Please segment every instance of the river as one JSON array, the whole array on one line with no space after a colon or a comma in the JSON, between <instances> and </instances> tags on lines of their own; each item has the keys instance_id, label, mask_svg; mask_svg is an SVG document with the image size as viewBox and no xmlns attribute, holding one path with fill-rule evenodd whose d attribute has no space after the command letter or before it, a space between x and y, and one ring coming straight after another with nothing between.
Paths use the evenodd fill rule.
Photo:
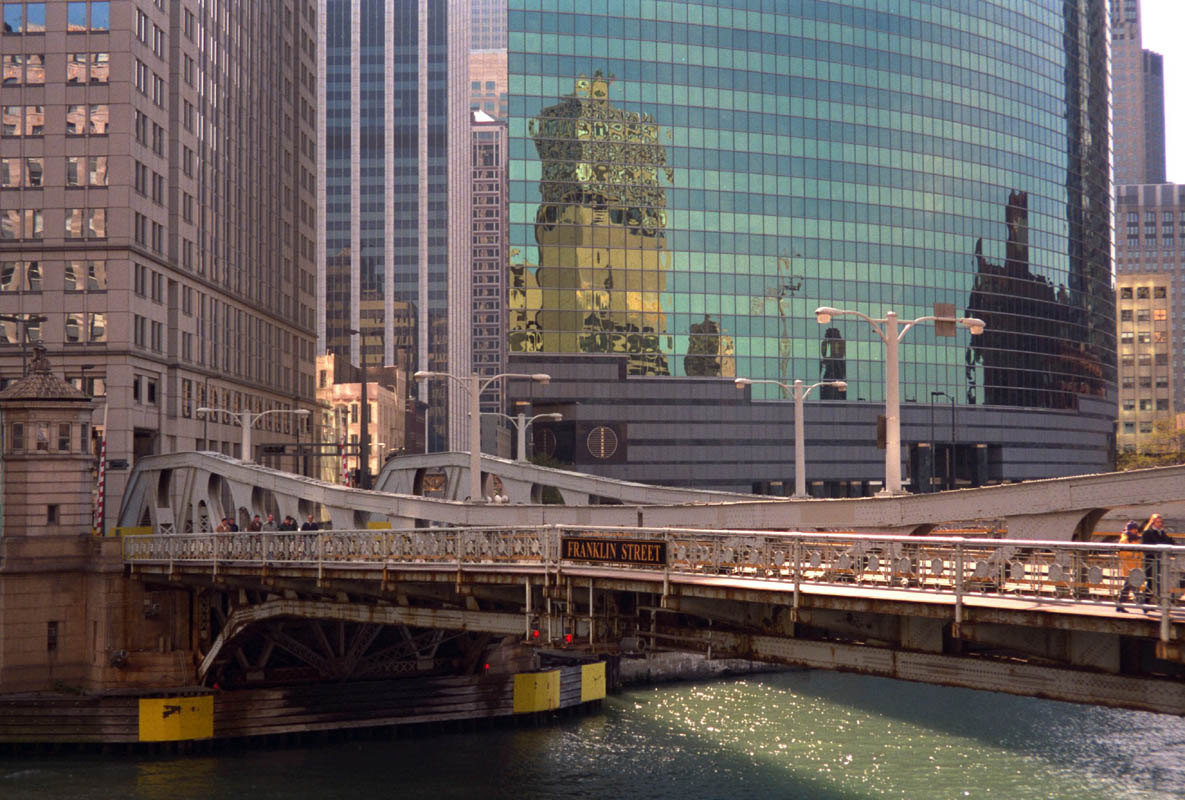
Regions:
<instances>
[{"instance_id":1,"label":"river","mask_svg":"<svg viewBox=\"0 0 1185 800\"><path fill-rule=\"evenodd\" d=\"M149 799L303 800L307 798L489 798L671 798L677 800L728 798L808 798L815 800L870 798L1070 798L1074 800L1185 797L1185 719L825 672L792 672L636 689L608 697L602 713L566 719L545 727L508 727L469 733L402 734L399 738L182 757L74 755L18 758L0 755L0 798Z\"/></svg>"}]
</instances>

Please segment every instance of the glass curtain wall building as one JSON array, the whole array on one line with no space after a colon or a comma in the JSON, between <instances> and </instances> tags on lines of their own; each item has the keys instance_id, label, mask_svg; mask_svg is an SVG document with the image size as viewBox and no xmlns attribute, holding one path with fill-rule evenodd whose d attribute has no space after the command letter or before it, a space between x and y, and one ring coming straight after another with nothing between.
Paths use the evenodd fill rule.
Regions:
<instances>
[{"instance_id":1,"label":"glass curtain wall building","mask_svg":"<svg viewBox=\"0 0 1185 800\"><path fill-rule=\"evenodd\" d=\"M613 0L594 6L569 0L509 0L507 13L510 237L510 350L525 362L614 354L637 379L846 379L849 389L822 396L836 423L850 421L851 449L834 476L875 481L877 456L865 423L884 398L883 344L867 324L849 317L818 325L812 310L822 305L911 319L946 308L987 321L985 335L942 337L924 324L901 343L901 396L907 405L956 404L961 426L974 426L978 408L1023 409L1008 425L1090 428L1078 444L1061 439L1057 456L1026 455L1033 442L977 442L995 448L995 479L1104 468L1114 445L1115 334L1109 206L1108 14L1104 0L890 0L662 2L657 0ZM674 435L647 428L641 407L599 405L572 385L569 400L631 426L629 462L645 463L650 447L665 451L651 460L662 479L679 479ZM697 429L699 459L744 460L737 442L769 440L757 428ZM788 450L765 460L789 477L788 436L772 433ZM754 400L782 397L776 386L752 386ZM905 410L906 443L924 441ZM957 452L952 421L950 461L983 457Z\"/></svg>"},{"instance_id":2,"label":"glass curtain wall building","mask_svg":"<svg viewBox=\"0 0 1185 800\"><path fill-rule=\"evenodd\" d=\"M468 54L469 40L468 4L462 0L319 0L318 103L319 193L318 236L320 349L378 366L406 363L412 368L468 374L471 362L470 206L471 196ZM466 405L458 387L435 382L419 386L420 399L429 403L428 449L467 449Z\"/></svg>"}]
</instances>

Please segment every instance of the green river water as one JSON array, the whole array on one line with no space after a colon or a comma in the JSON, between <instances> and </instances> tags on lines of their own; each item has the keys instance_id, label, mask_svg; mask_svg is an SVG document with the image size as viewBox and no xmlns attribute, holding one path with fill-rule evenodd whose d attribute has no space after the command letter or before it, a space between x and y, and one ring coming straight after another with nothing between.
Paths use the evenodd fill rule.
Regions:
<instances>
[{"instance_id":1,"label":"green river water","mask_svg":"<svg viewBox=\"0 0 1185 800\"><path fill-rule=\"evenodd\" d=\"M822 672L791 672L637 689L607 698L602 712L541 727L507 727L470 733L426 732L392 738L266 750L223 751L212 755L154 757L81 755L24 757L0 756L0 800L35 798L226 798L234 800L302 800L309 798L668 798L702 800L713 798L1074 798L1185 798L1185 719Z\"/></svg>"}]
</instances>

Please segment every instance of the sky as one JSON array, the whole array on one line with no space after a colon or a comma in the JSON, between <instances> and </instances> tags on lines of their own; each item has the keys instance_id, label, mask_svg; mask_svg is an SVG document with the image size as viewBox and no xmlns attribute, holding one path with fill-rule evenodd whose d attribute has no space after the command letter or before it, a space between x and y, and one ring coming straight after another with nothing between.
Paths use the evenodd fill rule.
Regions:
<instances>
[{"instance_id":1,"label":"sky","mask_svg":"<svg viewBox=\"0 0 1185 800\"><path fill-rule=\"evenodd\" d=\"M1163 54L1164 59L1165 85L1167 181L1177 183L1185 183L1185 0L1141 0L1143 48Z\"/></svg>"}]
</instances>

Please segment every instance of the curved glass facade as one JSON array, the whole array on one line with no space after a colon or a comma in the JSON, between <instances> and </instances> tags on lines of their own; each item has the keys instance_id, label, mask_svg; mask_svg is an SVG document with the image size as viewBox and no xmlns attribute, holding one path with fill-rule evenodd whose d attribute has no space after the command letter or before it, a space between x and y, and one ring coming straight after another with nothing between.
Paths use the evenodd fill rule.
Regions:
<instances>
[{"instance_id":1,"label":"curved glass facade","mask_svg":"<svg viewBox=\"0 0 1185 800\"><path fill-rule=\"evenodd\" d=\"M917 326L904 338L901 350L902 399L928 403L937 391L962 403L1068 409L1083 395L1112 396L1115 382L1114 300L1110 264L1106 7L1103 0L739 0L712 3L608 0L595 6L576 0L508 0L508 39L511 352L546 354L624 353L630 374L819 380L844 377L848 399L883 400L883 344L867 324L848 317L819 326L812 311L821 304L910 320L942 309L985 319L984 335L939 336L932 325Z\"/></svg>"}]
</instances>

